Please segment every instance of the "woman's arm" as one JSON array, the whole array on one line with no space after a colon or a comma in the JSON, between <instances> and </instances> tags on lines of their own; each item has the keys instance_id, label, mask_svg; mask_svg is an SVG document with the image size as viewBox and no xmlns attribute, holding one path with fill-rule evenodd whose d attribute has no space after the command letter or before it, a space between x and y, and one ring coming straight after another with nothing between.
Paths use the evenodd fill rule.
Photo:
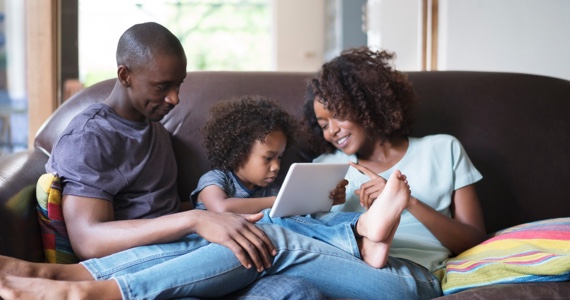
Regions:
<instances>
[{"instance_id":1,"label":"woman's arm","mask_svg":"<svg viewBox=\"0 0 570 300\"><path fill-rule=\"evenodd\" d=\"M250 214L257 213L266 208L270 208L272 207L276 197L274 196L258 198L229 198L221 187L214 185L210 185L201 190L197 197L198 201L203 202L207 210L217 212L228 212Z\"/></svg>"},{"instance_id":2,"label":"woman's arm","mask_svg":"<svg viewBox=\"0 0 570 300\"><path fill-rule=\"evenodd\" d=\"M412 196L407 210L431 231L439 241L455 255L460 253L482 242L486 237L483 215L475 189L473 184L456 190L453 195L451 209L452 217L450 218L440 213Z\"/></svg>"},{"instance_id":3,"label":"woman's arm","mask_svg":"<svg viewBox=\"0 0 570 300\"><path fill-rule=\"evenodd\" d=\"M473 183L455 191L452 196L452 201L451 210L452 218L447 217L414 197L411 197L407 210L423 224L447 248L454 254L458 254L482 242L486 238L483 216L477 195ZM385 185L385 180L375 173L363 166L351 163L351 165L367 175L371 180L363 185L357 192L361 199L361 203L364 207L368 208L376 198L373 198L374 195L381 193Z\"/></svg>"}]
</instances>

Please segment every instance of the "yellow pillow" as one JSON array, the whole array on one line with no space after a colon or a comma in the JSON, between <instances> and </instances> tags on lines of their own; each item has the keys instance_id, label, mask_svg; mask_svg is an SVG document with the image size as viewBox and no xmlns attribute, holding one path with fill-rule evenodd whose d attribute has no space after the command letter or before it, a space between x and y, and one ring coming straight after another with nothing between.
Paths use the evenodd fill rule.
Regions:
<instances>
[{"instance_id":1,"label":"yellow pillow","mask_svg":"<svg viewBox=\"0 0 570 300\"><path fill-rule=\"evenodd\" d=\"M59 176L55 173L46 173L39 178L36 188L37 209L39 220L42 238L44 253L47 262L52 263L76 263L79 261L73 251L67 232L62 212L62 189Z\"/></svg>"},{"instance_id":2,"label":"yellow pillow","mask_svg":"<svg viewBox=\"0 0 570 300\"><path fill-rule=\"evenodd\" d=\"M570 280L570 218L557 218L522 224L497 232L493 237L451 259L446 262L445 273L442 283L442 289L445 295L451 294L468 289L488 285L506 283L566 281Z\"/></svg>"}]
</instances>

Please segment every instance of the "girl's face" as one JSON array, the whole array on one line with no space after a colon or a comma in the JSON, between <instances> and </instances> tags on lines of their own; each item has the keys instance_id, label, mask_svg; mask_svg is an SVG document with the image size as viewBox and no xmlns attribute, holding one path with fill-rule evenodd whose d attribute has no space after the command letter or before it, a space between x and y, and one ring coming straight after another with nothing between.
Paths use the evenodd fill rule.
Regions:
<instances>
[{"instance_id":1,"label":"girl's face","mask_svg":"<svg viewBox=\"0 0 570 300\"><path fill-rule=\"evenodd\" d=\"M350 121L335 119L329 110L325 109L324 105L316 99L314 102L314 109L317 121L323 132L323 136L325 140L333 145L338 149L349 155L355 154L361 150L367 143L366 133L364 127L360 125Z\"/></svg>"},{"instance_id":2,"label":"girl's face","mask_svg":"<svg viewBox=\"0 0 570 300\"><path fill-rule=\"evenodd\" d=\"M257 186L264 187L275 181L279 171L281 159L286 147L287 141L285 134L280 130L276 130L268 134L263 141L256 140L252 148L249 156L245 163L236 170L235 173L246 188L251 189Z\"/></svg>"}]
</instances>

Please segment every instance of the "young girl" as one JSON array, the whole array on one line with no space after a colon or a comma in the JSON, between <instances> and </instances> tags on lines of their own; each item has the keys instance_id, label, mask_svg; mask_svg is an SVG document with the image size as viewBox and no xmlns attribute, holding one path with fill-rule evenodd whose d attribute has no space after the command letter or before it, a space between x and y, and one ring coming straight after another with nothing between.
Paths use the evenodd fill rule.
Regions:
<instances>
[{"instance_id":1,"label":"young girl","mask_svg":"<svg viewBox=\"0 0 570 300\"><path fill-rule=\"evenodd\" d=\"M245 97L231 101L222 102L212 108L211 117L204 127L205 143L209 160L213 169L202 176L195 191L191 192L191 198L198 208L213 210L219 212L252 213L264 211L264 218L259 222L278 224L297 232L331 244L362 259L370 265L378 268L383 267L386 262L391 241L398 224L400 214L408 204L409 190L405 177L397 171L391 182L397 192L382 194L387 199L379 202L366 213L323 213L285 218L270 218L267 211L273 204L278 188L274 183L280 169L281 158L287 146L293 142L297 127L295 119L270 99ZM345 186L348 182L344 179L331 193L330 197L335 204L343 203L345 198Z\"/></svg>"},{"instance_id":2,"label":"young girl","mask_svg":"<svg viewBox=\"0 0 570 300\"><path fill-rule=\"evenodd\" d=\"M280 162L285 149L295 143L295 135L298 129L297 121L274 102L269 99L244 97L244 98L225 102L212 108L210 120L206 124L203 130L205 140L204 144L212 170L201 177L197 188L191 195L196 208L206 208L212 211L242 213L258 213L264 209L272 207L279 187L274 182L278 175L280 168ZM336 190L331 191L331 197L336 205L345 202L344 186L348 183L344 179Z\"/></svg>"}]
</instances>

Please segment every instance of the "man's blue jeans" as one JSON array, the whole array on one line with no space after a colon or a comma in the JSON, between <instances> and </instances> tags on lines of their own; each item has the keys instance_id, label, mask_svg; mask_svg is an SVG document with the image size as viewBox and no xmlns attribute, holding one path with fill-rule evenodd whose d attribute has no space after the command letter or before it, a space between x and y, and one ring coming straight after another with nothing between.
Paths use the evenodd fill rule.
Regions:
<instances>
[{"instance_id":1,"label":"man's blue jeans","mask_svg":"<svg viewBox=\"0 0 570 300\"><path fill-rule=\"evenodd\" d=\"M113 279L118 283L124 299L164 299L189 296L200 297L213 297L225 295L245 287L261 277L273 274L282 274L302 278L317 288L328 297L370 299L429 299L441 295L440 283L428 270L414 263L402 259L390 258L386 267L379 269L372 268L359 259L338 248L312 238L304 236L274 224L259 224L258 226L269 236L278 252L274 259L272 267L259 273L254 269L245 269L231 251L226 247L209 242L195 234L173 243L137 247L104 258L88 260L82 263L91 273L96 280Z\"/></svg>"}]
</instances>

